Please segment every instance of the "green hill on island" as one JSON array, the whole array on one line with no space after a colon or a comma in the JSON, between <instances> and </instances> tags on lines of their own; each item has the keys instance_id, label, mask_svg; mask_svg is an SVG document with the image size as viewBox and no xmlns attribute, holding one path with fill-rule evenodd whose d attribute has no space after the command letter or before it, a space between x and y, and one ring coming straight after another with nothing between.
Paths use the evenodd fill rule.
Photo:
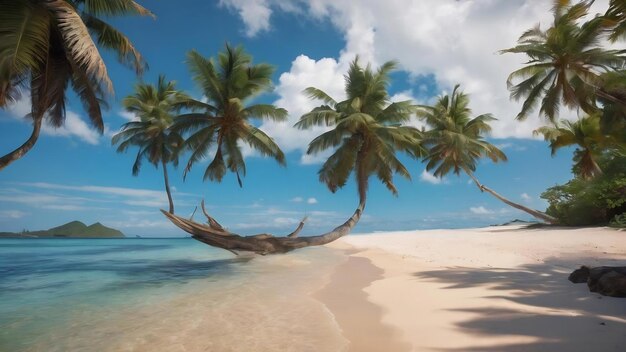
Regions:
<instances>
[{"instance_id":1,"label":"green hill on island","mask_svg":"<svg viewBox=\"0 0 626 352\"><path fill-rule=\"evenodd\" d=\"M126 236L121 231L107 227L98 222L88 226L80 221L73 221L63 225L46 230L36 231L26 231L19 233L12 233L6 232L0 233L0 237L59 237L82 238L122 238Z\"/></svg>"}]
</instances>

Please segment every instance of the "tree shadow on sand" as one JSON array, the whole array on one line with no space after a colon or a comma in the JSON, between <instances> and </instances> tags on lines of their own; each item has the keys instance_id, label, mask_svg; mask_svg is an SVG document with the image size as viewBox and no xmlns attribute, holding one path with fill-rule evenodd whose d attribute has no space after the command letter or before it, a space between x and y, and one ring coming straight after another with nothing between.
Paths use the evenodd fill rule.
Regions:
<instances>
[{"instance_id":1,"label":"tree shadow on sand","mask_svg":"<svg viewBox=\"0 0 626 352\"><path fill-rule=\"evenodd\" d=\"M470 313L475 317L457 324L459 329L478 338L501 338L507 336L530 337L536 341L528 343L502 343L491 346L466 346L462 348L439 349L443 351L624 351L626 344L626 299L606 297L590 292L585 284L573 284L567 280L568 275L576 266L578 262L587 263L595 263L597 259L587 258L573 260L549 258L542 263L525 265L514 268L470 268L456 267L433 271L419 272L414 274L418 279L448 284L444 289L459 289L477 287L487 288L494 294L484 297L493 301L496 307L484 308L461 308L454 311ZM497 307L501 300L527 305L528 309L517 309L506 307ZM602 261L608 265L615 263L615 258ZM543 308L542 313L532 308Z\"/></svg>"}]
</instances>

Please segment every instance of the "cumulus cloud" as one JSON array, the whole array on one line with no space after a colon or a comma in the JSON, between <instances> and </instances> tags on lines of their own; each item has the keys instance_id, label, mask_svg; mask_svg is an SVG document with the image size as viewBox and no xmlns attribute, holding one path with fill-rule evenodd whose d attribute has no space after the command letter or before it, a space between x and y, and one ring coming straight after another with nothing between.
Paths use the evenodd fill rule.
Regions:
<instances>
[{"instance_id":1,"label":"cumulus cloud","mask_svg":"<svg viewBox=\"0 0 626 352\"><path fill-rule=\"evenodd\" d=\"M421 181L437 185L442 183L443 181L442 179L435 176L429 172L425 170L423 170L420 176L420 179Z\"/></svg>"},{"instance_id":2,"label":"cumulus cloud","mask_svg":"<svg viewBox=\"0 0 626 352\"><path fill-rule=\"evenodd\" d=\"M519 196L526 202L528 202L532 200L532 198L529 194L525 193L523 193Z\"/></svg>"},{"instance_id":3,"label":"cumulus cloud","mask_svg":"<svg viewBox=\"0 0 626 352\"><path fill-rule=\"evenodd\" d=\"M303 198L298 196L299 197L295 197L291 199L291 202L300 203L304 201L304 199Z\"/></svg>"},{"instance_id":4,"label":"cumulus cloud","mask_svg":"<svg viewBox=\"0 0 626 352\"><path fill-rule=\"evenodd\" d=\"M294 63L291 70L282 77L278 92L282 97L278 104L302 106L291 119L311 107L310 103L298 95L301 89L309 85L319 86L318 79L335 78L331 85L341 85L340 73L336 71L346 59L356 54L375 65L395 58L412 77L433 75L440 89L449 91L456 83L461 83L463 90L471 96L471 107L475 114L492 113L500 120L493 123L493 136L497 138L532 138L532 131L543 124L538 117L532 117L523 122L514 121L522 103L510 101L505 82L509 73L520 67L526 59L523 55L497 54L500 50L514 46L518 38L524 31L540 22L545 28L551 21L551 2L530 0L510 1L471 1L441 0L399 1L387 2L375 0L349 1L319 0L294 0L288 1L266 0L222 0L222 3L237 9L250 33L270 29L270 15L273 11L301 12L305 10L318 20L329 20L343 35L346 42L337 62L331 59L316 61L301 55ZM271 132L279 132L288 149L304 149L291 129L282 127ZM596 13L606 8L607 0L595 2L591 12ZM322 70L323 65L333 66L333 70ZM564 113L565 117L573 117L576 113ZM319 130L310 132L307 137L318 134Z\"/></svg>"},{"instance_id":5,"label":"cumulus cloud","mask_svg":"<svg viewBox=\"0 0 626 352\"><path fill-rule=\"evenodd\" d=\"M483 206L480 206L476 207L470 207L470 211L474 214L481 215L485 215L494 214L494 211L488 209Z\"/></svg>"},{"instance_id":6,"label":"cumulus cloud","mask_svg":"<svg viewBox=\"0 0 626 352\"><path fill-rule=\"evenodd\" d=\"M219 4L235 11L239 14L246 26L245 34L250 37L253 37L260 32L269 30L270 24L270 18L272 11L267 1L263 0L220 0Z\"/></svg>"},{"instance_id":7,"label":"cumulus cloud","mask_svg":"<svg viewBox=\"0 0 626 352\"><path fill-rule=\"evenodd\" d=\"M316 198L310 197L312 198L308 198L307 200L307 204L317 204L318 202Z\"/></svg>"},{"instance_id":8,"label":"cumulus cloud","mask_svg":"<svg viewBox=\"0 0 626 352\"><path fill-rule=\"evenodd\" d=\"M303 94L304 89L311 86L321 89L339 101L345 99L343 75L348 66L349 60L337 61L331 58L325 58L318 60L311 59L305 55L300 55L293 61L289 72L282 73L275 91L280 97L274 104L289 110L289 118L284 122L264 121L259 128L273 137L285 152L300 150L303 154L301 162L307 164L319 163L329 155L322 153L315 155L308 155L304 154L310 141L320 134L330 129L324 126L318 126L305 130L299 130L293 127L301 116L322 103L318 101L313 101Z\"/></svg>"}]
</instances>

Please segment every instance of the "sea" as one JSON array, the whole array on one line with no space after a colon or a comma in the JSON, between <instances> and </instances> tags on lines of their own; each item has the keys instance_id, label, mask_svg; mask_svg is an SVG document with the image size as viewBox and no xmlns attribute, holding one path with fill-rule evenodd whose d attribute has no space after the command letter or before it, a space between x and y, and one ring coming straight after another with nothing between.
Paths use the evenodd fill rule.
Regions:
<instances>
[{"instance_id":1,"label":"sea","mask_svg":"<svg viewBox=\"0 0 626 352\"><path fill-rule=\"evenodd\" d=\"M31 238L27 239L0 239L0 351L91 351L342 351L348 345L330 311L310 295L324 286L335 267L347 259L339 250L323 247L307 248L282 255L258 256L246 255L240 256L208 246L189 238L163 239L136 238L108 239Z\"/></svg>"}]
</instances>

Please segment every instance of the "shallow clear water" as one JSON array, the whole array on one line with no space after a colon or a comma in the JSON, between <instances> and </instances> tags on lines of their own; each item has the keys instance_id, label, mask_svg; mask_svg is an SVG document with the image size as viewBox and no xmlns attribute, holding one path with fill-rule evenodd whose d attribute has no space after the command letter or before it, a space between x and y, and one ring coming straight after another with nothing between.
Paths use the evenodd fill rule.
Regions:
<instances>
[{"instance_id":1,"label":"shallow clear water","mask_svg":"<svg viewBox=\"0 0 626 352\"><path fill-rule=\"evenodd\" d=\"M150 351L154 350L181 351L255 351L290 350L297 351L340 350L346 345L332 317L323 305L307 295L322 286L327 276L345 256L328 248L309 248L285 255L249 258L235 257L228 252L212 248L190 239L0 239L0 351Z\"/></svg>"}]
</instances>

